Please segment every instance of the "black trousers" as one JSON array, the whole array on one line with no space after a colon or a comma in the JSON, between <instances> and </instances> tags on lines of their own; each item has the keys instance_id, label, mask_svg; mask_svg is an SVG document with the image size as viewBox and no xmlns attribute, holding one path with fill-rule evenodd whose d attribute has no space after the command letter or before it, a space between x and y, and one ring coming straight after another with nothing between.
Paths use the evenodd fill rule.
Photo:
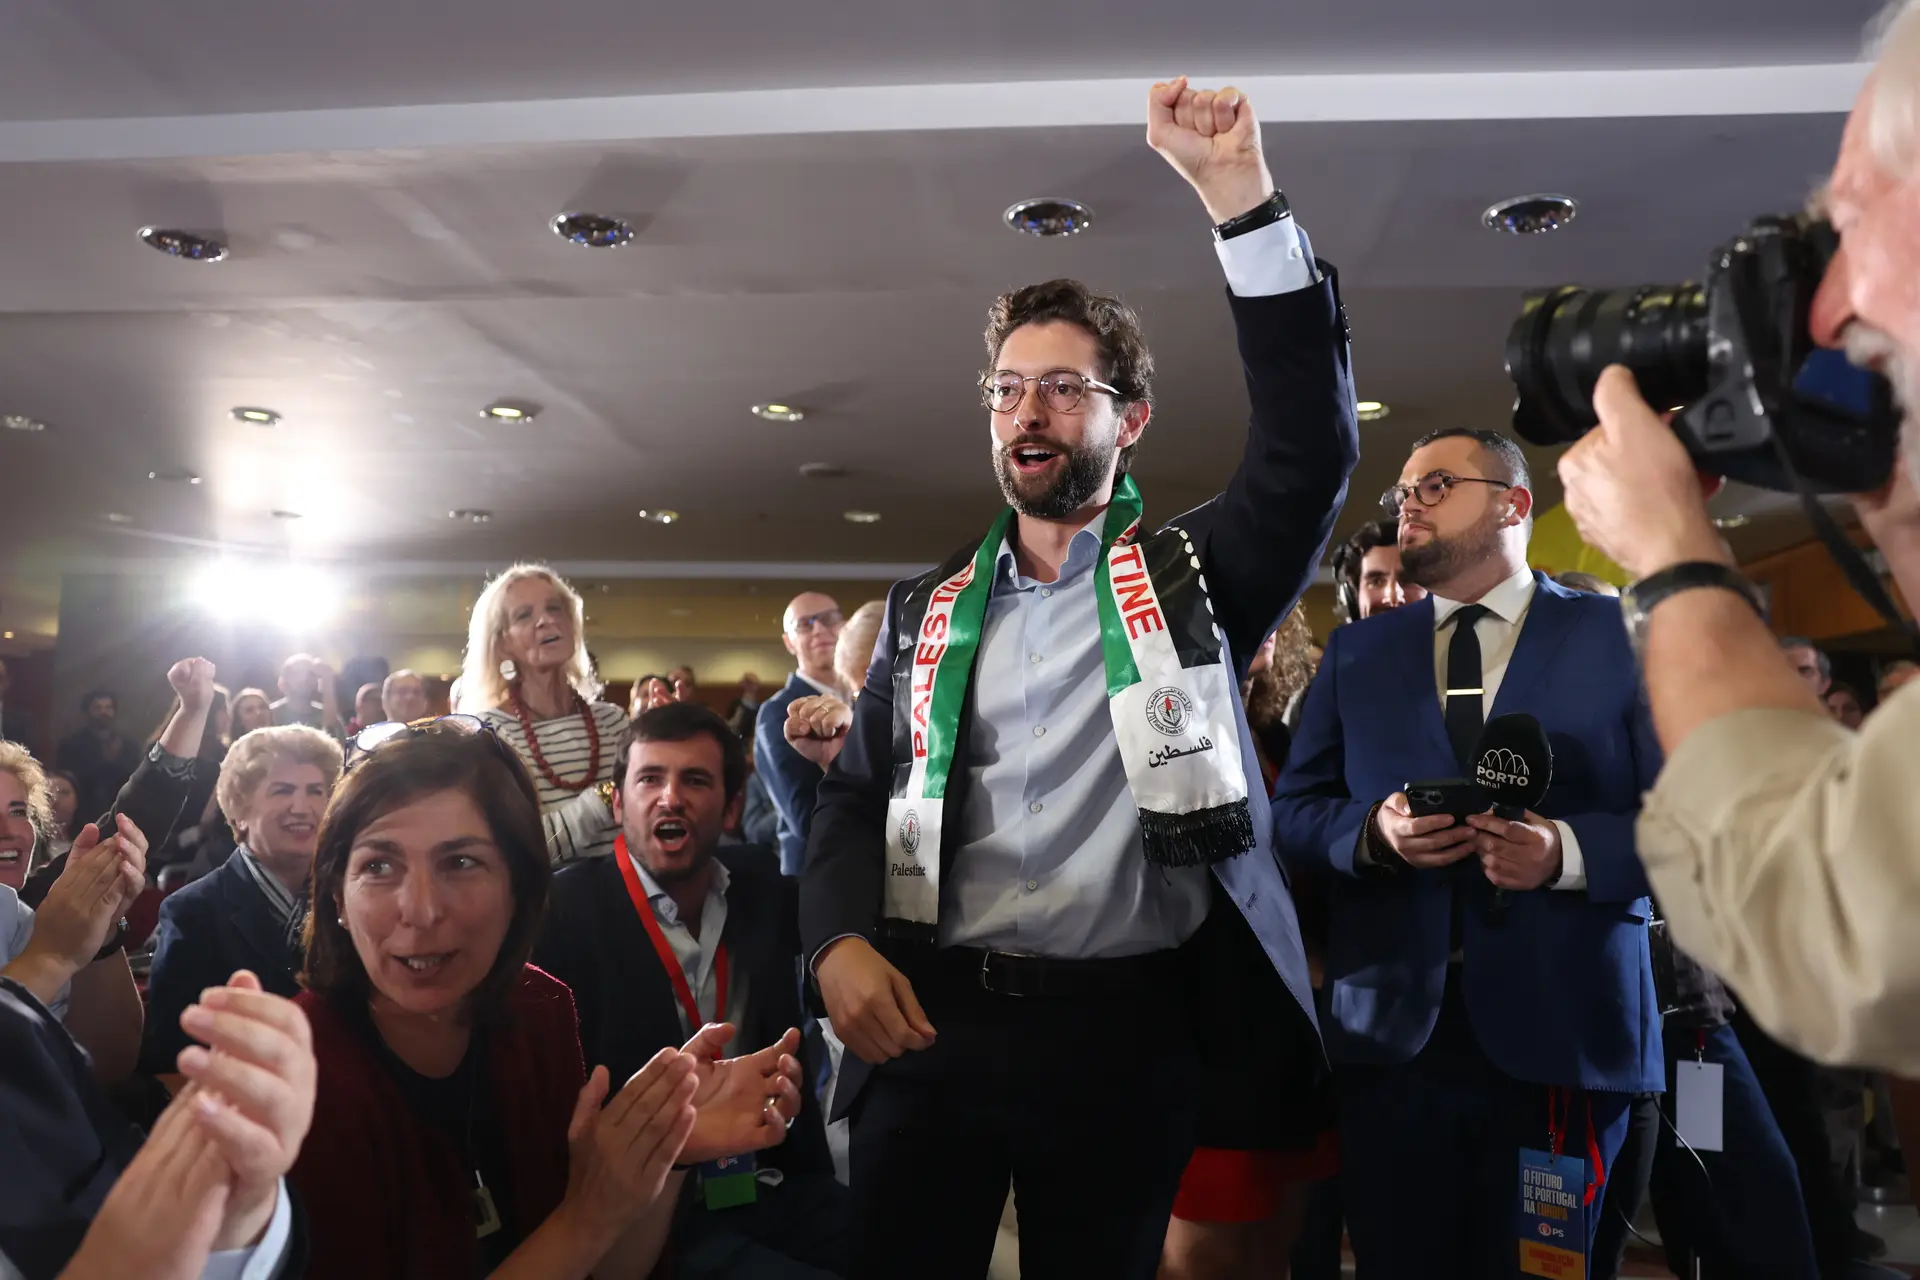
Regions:
<instances>
[{"instance_id":1,"label":"black trousers","mask_svg":"<svg viewBox=\"0 0 1920 1280\"><path fill-rule=\"evenodd\" d=\"M1103 997L1008 996L903 965L938 1036L934 1045L877 1067L850 1113L854 1280L978 1280L987 1269L1010 1181L1020 1222L1020 1266L1024 1280L1148 1280L1155 1275L1173 1202L1193 1145L1198 1072L1192 1031L1173 980Z\"/></svg>"}]
</instances>

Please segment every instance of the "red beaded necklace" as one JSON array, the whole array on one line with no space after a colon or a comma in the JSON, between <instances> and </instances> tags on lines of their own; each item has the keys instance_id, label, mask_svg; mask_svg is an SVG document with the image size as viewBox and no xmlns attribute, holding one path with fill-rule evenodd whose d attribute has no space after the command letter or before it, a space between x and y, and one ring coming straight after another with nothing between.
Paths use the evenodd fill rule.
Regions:
<instances>
[{"instance_id":1,"label":"red beaded necklace","mask_svg":"<svg viewBox=\"0 0 1920 1280\"><path fill-rule=\"evenodd\" d=\"M594 785L598 777L601 755L601 741L596 722L588 703L576 692L575 701L587 732L590 745L590 759L586 778L576 783L557 776L544 757L540 747L533 719L521 697L519 685L515 683L509 689L510 702L521 726L536 767L541 776L555 788L576 793L582 792Z\"/></svg>"}]
</instances>

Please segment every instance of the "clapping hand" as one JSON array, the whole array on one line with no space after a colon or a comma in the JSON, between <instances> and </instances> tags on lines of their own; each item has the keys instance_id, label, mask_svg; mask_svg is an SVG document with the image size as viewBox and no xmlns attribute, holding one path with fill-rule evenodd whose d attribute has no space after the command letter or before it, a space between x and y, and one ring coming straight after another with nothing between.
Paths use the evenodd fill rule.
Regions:
<instances>
[{"instance_id":1,"label":"clapping hand","mask_svg":"<svg viewBox=\"0 0 1920 1280\"><path fill-rule=\"evenodd\" d=\"M569 1129L569 1184L563 1208L569 1209L581 1227L596 1236L594 1257L615 1240L659 1195L695 1124L692 1102L697 1085L692 1059L683 1052L664 1048L627 1082L609 1106L601 1107L610 1083L607 1068L597 1065L579 1094Z\"/></svg>"},{"instance_id":2,"label":"clapping hand","mask_svg":"<svg viewBox=\"0 0 1920 1280\"><path fill-rule=\"evenodd\" d=\"M86 825L75 840L66 865L35 914L33 936L21 959L45 964L56 988L92 961L145 884L146 839L136 826L123 815L116 815L117 834L103 841L95 823ZM45 998L34 983L35 994Z\"/></svg>"},{"instance_id":3,"label":"clapping hand","mask_svg":"<svg viewBox=\"0 0 1920 1280\"><path fill-rule=\"evenodd\" d=\"M194 1100L183 1095L163 1112L150 1135L108 1193L79 1248L60 1275L60 1280L115 1280L135 1274L155 1280L190 1280L201 1275L226 1213L232 1175L207 1127L196 1119Z\"/></svg>"},{"instance_id":4,"label":"clapping hand","mask_svg":"<svg viewBox=\"0 0 1920 1280\"><path fill-rule=\"evenodd\" d=\"M1253 210L1277 189L1264 158L1257 118L1245 95L1231 87L1195 90L1184 76L1151 87L1148 108L1147 140L1196 190L1216 224Z\"/></svg>"},{"instance_id":5,"label":"clapping hand","mask_svg":"<svg viewBox=\"0 0 1920 1280\"><path fill-rule=\"evenodd\" d=\"M181 1027L200 1042L181 1051L177 1066L191 1083L182 1100L189 1096L201 1121L234 1175L232 1197L217 1247L238 1248L250 1244L267 1225L281 1179L292 1166L312 1120L317 1072L307 1016L289 1000L264 992L255 974L237 971L226 986L210 988L181 1014Z\"/></svg>"},{"instance_id":6,"label":"clapping hand","mask_svg":"<svg viewBox=\"0 0 1920 1280\"><path fill-rule=\"evenodd\" d=\"M706 1024L681 1051L693 1059L699 1085L693 1101L698 1115L682 1159L691 1163L765 1149L779 1144L800 1108L799 1030L790 1028L776 1044L744 1057L721 1059L718 1055L736 1032L731 1024Z\"/></svg>"}]
</instances>

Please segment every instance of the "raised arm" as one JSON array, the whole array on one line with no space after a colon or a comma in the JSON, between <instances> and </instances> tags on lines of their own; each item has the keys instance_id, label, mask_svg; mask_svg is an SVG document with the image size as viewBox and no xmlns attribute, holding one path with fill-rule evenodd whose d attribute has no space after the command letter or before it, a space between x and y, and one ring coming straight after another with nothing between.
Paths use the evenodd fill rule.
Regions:
<instances>
[{"instance_id":1,"label":"raised arm","mask_svg":"<svg viewBox=\"0 0 1920 1280\"><path fill-rule=\"evenodd\" d=\"M1251 408L1251 427L1242 460L1220 496L1183 521L1198 539L1218 617L1234 654L1249 657L1310 582L1345 496L1346 483L1359 455L1346 320L1332 267L1312 259L1310 244L1289 214L1238 235L1228 226L1217 246L1226 275ZM1150 94L1148 141L1192 185L1216 226L1261 208L1277 190L1262 151L1257 115L1243 94L1231 88L1195 91L1182 79L1154 86Z\"/></svg>"}]
</instances>

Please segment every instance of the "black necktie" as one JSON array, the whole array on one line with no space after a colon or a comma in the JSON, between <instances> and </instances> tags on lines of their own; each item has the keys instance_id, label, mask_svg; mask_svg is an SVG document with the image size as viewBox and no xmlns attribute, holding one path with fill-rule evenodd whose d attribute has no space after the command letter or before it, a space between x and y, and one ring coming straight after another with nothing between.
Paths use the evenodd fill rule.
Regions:
<instances>
[{"instance_id":1,"label":"black necktie","mask_svg":"<svg viewBox=\"0 0 1920 1280\"><path fill-rule=\"evenodd\" d=\"M1471 756L1484 727L1482 653L1475 629L1476 621L1492 612L1484 606L1470 603L1456 611L1451 622L1454 628L1448 651L1446 687L1444 691L1445 723L1463 776L1472 777Z\"/></svg>"}]
</instances>

